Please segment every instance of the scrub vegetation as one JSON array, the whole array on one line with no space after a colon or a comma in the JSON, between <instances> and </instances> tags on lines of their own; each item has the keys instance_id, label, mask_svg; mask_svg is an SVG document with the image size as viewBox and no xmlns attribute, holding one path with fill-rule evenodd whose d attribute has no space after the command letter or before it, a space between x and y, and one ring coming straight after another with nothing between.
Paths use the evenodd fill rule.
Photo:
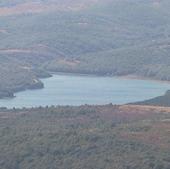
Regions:
<instances>
[{"instance_id":1,"label":"scrub vegetation","mask_svg":"<svg viewBox=\"0 0 170 169\"><path fill-rule=\"evenodd\" d=\"M4 169L25 169L29 168L38 169L64 169L68 168L79 169L81 168L86 169L103 168L108 169L112 168L117 169L170 169L170 139L169 135L170 125L170 109L166 108L126 105L128 106L116 106L109 104L111 105L99 106L88 106L72 107L68 106L62 107L54 107L23 109L15 109L11 110L1 109L0 114L0 166Z\"/></svg>"}]
</instances>

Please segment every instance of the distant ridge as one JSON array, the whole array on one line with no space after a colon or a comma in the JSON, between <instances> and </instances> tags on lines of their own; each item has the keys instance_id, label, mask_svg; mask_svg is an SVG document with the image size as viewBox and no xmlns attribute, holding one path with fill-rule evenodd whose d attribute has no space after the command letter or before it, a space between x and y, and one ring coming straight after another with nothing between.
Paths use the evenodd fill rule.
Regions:
<instances>
[{"instance_id":1,"label":"distant ridge","mask_svg":"<svg viewBox=\"0 0 170 169\"><path fill-rule=\"evenodd\" d=\"M0 5L0 93L10 93L19 89L28 88L32 82L40 77L47 76L48 72L60 72L104 75L111 76L124 76L129 75L161 80L170 81L170 35L169 31L170 25L170 0L164 0L85 0L20 0L1 0Z\"/></svg>"}]
</instances>

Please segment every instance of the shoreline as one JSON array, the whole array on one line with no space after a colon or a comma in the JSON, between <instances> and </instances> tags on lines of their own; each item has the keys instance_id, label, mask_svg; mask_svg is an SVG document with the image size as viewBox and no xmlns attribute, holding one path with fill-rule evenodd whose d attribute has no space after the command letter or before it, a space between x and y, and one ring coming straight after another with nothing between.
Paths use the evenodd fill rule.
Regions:
<instances>
[{"instance_id":1,"label":"shoreline","mask_svg":"<svg viewBox=\"0 0 170 169\"><path fill-rule=\"evenodd\" d=\"M149 77L147 77L136 75L125 75L121 76L117 76L115 77L126 79L130 79L134 80L132 79L137 80L147 80L155 82L163 83L170 84L170 81L166 80L161 80Z\"/></svg>"},{"instance_id":2,"label":"shoreline","mask_svg":"<svg viewBox=\"0 0 170 169\"><path fill-rule=\"evenodd\" d=\"M121 110L127 110L127 112L132 109L138 111L142 110L149 111L149 110L160 111L160 113L165 113L163 112L170 113L170 107L166 106L167 107L163 106L151 105L146 105L130 104L115 104L109 103L107 104L90 104L74 105L50 105L42 106L26 107L19 108L15 107L11 108L4 107L0 107L0 114L3 111L13 111L13 109L20 111L23 110L30 110L39 109L56 108L70 108L68 107L72 108L87 107L112 107L119 108Z\"/></svg>"},{"instance_id":3,"label":"shoreline","mask_svg":"<svg viewBox=\"0 0 170 169\"><path fill-rule=\"evenodd\" d=\"M152 78L136 75L119 75L119 76L117 75L113 76L115 75L101 74L94 74L80 73L64 72L54 72L50 71L48 72L50 76L46 77L38 78L40 82L42 85L38 87L37 86L24 88L20 90L13 91L13 96L11 97L12 96L6 97L1 97L0 100L7 99L12 99L16 97L15 94L21 92L28 90L40 90L44 88L45 87L43 81L41 80L46 79L52 78L55 75L59 75L63 76L61 75L70 76L74 76L91 77L97 77L101 78L104 77L115 78L127 80L129 79L134 80L147 80L153 82L168 84L170 84L170 81L160 80Z\"/></svg>"},{"instance_id":4,"label":"shoreline","mask_svg":"<svg viewBox=\"0 0 170 169\"><path fill-rule=\"evenodd\" d=\"M146 77L138 75L128 74L130 75L110 75L104 74L106 75L102 74L95 74L79 73L63 72L49 72L52 76L55 75L66 75L81 76L96 77L114 77L122 79L142 80L146 80L156 82L170 84L170 81L166 80L161 80L154 78L150 77ZM46 77L49 78L51 77ZM40 80L42 79L41 77Z\"/></svg>"}]
</instances>

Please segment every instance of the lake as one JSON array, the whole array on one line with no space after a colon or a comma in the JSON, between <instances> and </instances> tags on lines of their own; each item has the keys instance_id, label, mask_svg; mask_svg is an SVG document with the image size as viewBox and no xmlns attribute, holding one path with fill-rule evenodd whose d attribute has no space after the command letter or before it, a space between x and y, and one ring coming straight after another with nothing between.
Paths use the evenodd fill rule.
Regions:
<instances>
[{"instance_id":1,"label":"lake","mask_svg":"<svg viewBox=\"0 0 170 169\"><path fill-rule=\"evenodd\" d=\"M44 84L44 89L32 90L28 90L16 93L15 98L5 99L0 99L0 107L4 107L11 108L15 107L19 108L26 107L31 107L51 105L71 105L92 104L106 104L110 103L117 104L122 104L132 102L140 101L161 95L165 93L170 88L170 84L166 83L163 83L156 81L145 80L127 79L116 77L110 77L88 76L84 75L62 74L54 74L53 77L45 79L41 79Z\"/></svg>"}]
</instances>

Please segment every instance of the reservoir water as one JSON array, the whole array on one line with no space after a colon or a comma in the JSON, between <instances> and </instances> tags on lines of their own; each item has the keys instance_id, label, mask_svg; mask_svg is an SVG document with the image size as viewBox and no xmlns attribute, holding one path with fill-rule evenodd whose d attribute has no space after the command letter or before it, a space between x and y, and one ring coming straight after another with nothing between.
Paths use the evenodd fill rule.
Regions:
<instances>
[{"instance_id":1,"label":"reservoir water","mask_svg":"<svg viewBox=\"0 0 170 169\"><path fill-rule=\"evenodd\" d=\"M16 93L15 98L5 99L0 99L0 107L4 107L11 108L15 107L19 108L26 107L33 107L51 105L70 105L93 104L106 104L110 103L117 104L122 104L132 102L140 101L161 95L166 91L170 89L170 84L147 80L126 79L115 77L105 77L93 76L65 74L54 74L52 78L42 79L45 88L36 90L28 90Z\"/></svg>"}]
</instances>

